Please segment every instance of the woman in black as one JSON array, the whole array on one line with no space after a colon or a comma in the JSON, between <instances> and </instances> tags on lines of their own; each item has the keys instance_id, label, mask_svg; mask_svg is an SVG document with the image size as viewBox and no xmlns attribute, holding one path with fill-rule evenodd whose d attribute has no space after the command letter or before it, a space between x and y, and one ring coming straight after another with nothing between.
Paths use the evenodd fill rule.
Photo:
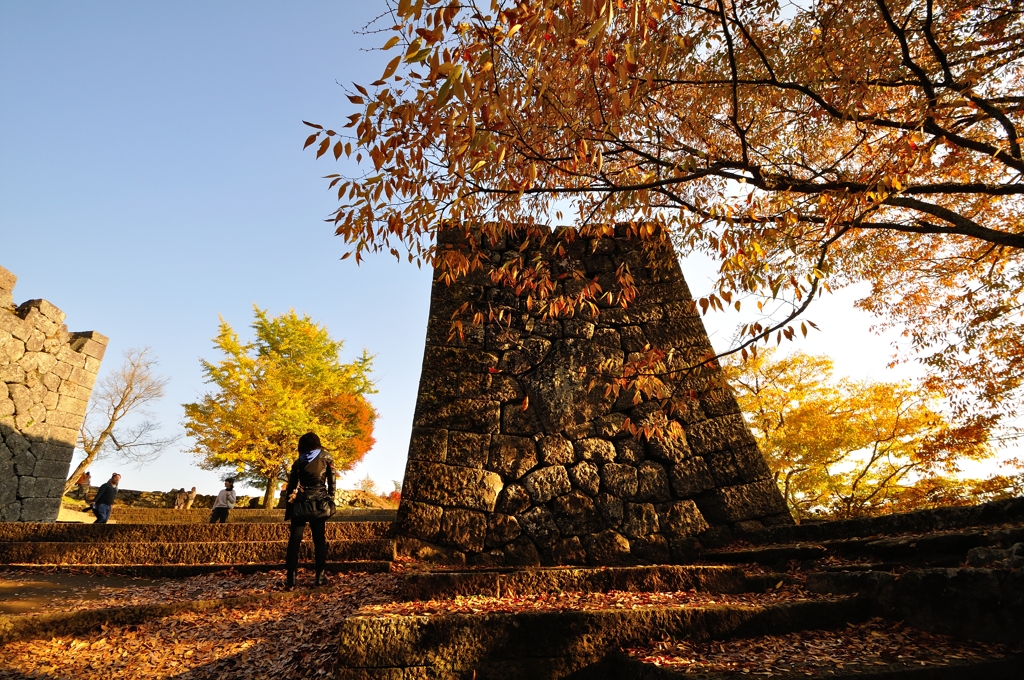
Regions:
<instances>
[{"instance_id":1,"label":"woman in black","mask_svg":"<svg viewBox=\"0 0 1024 680\"><path fill-rule=\"evenodd\" d=\"M335 487L335 470L333 462L322 450L320 441L316 433L308 432L300 437L298 444L299 458L292 466L284 496L287 500L285 518L291 522L289 543L287 549L286 565L287 569L286 586L293 589L296 581L299 550L306 523L310 525L315 550L316 586L326 585L325 567L327 551L325 536L325 518L316 519L296 516L296 506L306 501L327 500L333 510Z\"/></svg>"}]
</instances>

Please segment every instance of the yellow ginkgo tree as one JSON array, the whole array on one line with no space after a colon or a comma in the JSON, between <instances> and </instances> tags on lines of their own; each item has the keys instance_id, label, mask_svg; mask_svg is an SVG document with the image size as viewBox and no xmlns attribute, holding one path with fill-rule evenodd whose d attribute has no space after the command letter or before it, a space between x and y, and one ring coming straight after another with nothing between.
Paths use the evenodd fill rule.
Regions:
<instances>
[{"instance_id":1,"label":"yellow ginkgo tree","mask_svg":"<svg viewBox=\"0 0 1024 680\"><path fill-rule=\"evenodd\" d=\"M327 329L306 316L300 316L293 310L273 318L255 306L254 341L245 343L223 318L213 345L224 357L214 362L201 360L204 376L213 389L195 403L184 404L186 433L194 440L190 451L199 456L203 469L225 469L265 491L264 507L271 507L277 489L295 458L297 439L308 430L317 432L327 452L332 456L339 471L351 469L372 446L375 412L365 397L375 392L370 376L372 357L365 352L352 363L342 363L338 357L344 343L331 339Z\"/></svg>"}]
</instances>

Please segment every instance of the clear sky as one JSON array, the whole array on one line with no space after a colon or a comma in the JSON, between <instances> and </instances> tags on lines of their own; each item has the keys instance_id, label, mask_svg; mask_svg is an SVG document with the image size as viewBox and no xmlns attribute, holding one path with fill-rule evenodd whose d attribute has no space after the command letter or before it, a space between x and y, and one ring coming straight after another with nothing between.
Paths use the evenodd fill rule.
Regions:
<instances>
[{"instance_id":1,"label":"clear sky","mask_svg":"<svg viewBox=\"0 0 1024 680\"><path fill-rule=\"evenodd\" d=\"M365 348L375 355L377 445L343 482L351 485L368 473L385 490L402 477L422 354L429 297L429 272L382 257L360 265L338 261L344 249L323 220L336 205L320 177L347 167L300 149L307 132L302 119L338 126L354 110L337 83L374 81L387 61L382 52L366 50L384 41L354 33L383 8L375 0L295 3L243 2L50 2L6 0L0 4L0 264L19 276L15 301L44 297L66 312L70 331L97 330L111 338L104 369L116 367L125 348L151 346L170 382L167 398L154 410L168 433L180 431L181 403L197 400L204 390L198 358L216 359L211 343L220 315L245 336L254 303L276 315L290 308L310 314L346 342L346 361ZM893 378L885 369L889 340L869 334L870 317L852 310L848 292L810 315L824 329L805 349L833 354L839 371L858 377ZM92 468L96 480L119 468L125 488L160 489L194 485L207 494L220 486L216 474L194 468L192 456L175 448L140 471L107 460ZM695 291L707 290L708 268L692 261L683 265ZM717 346L729 335L712 331Z\"/></svg>"}]
</instances>

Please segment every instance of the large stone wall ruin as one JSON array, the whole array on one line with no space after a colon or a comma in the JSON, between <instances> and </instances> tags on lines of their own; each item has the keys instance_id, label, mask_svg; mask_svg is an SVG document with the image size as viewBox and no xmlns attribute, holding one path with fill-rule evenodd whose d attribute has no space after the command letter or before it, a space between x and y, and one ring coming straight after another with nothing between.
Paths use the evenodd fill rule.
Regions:
<instances>
[{"instance_id":1,"label":"large stone wall ruin","mask_svg":"<svg viewBox=\"0 0 1024 680\"><path fill-rule=\"evenodd\" d=\"M538 305L528 309L523 298L479 271L449 286L435 274L423 364L396 533L402 550L414 556L491 565L664 563L690 560L697 540L719 540L732 529L793 522L730 390L722 387L719 366L712 361L703 371L673 374L676 392L692 395L684 409L670 416L682 426L685 437L649 440L632 436L621 427L627 418L641 427L667 417L657 401L633 402L633 392L610 394L590 382L604 369L620 367L650 346L672 351L670 363L681 367L701 364L713 351L670 244L651 250L620 226L613 237L570 239L565 256L554 259L552 243L503 241L484 253L494 266L513 258L548 262L565 292L596 278L606 292L616 290L615 268L625 261L634 277L638 297L626 308L599 301L599 314L544 320ZM449 338L453 313L468 301L473 308L499 312L511 322L468 326L463 337ZM460 237L442 234L441 247L460 247Z\"/></svg>"},{"instance_id":2,"label":"large stone wall ruin","mask_svg":"<svg viewBox=\"0 0 1024 680\"><path fill-rule=\"evenodd\" d=\"M65 314L45 300L29 300L16 307L13 302L13 291L17 278L9 271L0 266L0 521L56 521L79 430L107 344L107 338L95 332L69 333L64 323Z\"/></svg>"}]
</instances>

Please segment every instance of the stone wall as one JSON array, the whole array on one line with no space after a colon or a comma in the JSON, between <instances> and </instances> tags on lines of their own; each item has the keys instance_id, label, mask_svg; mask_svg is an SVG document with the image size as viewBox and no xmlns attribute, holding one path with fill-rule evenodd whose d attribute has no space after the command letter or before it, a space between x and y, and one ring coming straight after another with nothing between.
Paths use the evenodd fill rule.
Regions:
<instances>
[{"instance_id":1,"label":"stone wall","mask_svg":"<svg viewBox=\"0 0 1024 680\"><path fill-rule=\"evenodd\" d=\"M545 320L536 306L528 310L522 298L479 272L449 287L435 277L422 371L397 528L403 551L419 557L502 565L656 563L688 560L701 537L720 539L732 529L793 523L731 391L723 388L717 362L698 372L677 373L671 380L677 394L690 394L684 411L671 415L684 429L684 438L648 440L631 436L621 428L627 418L639 426L665 421L665 413L657 402L633 403L633 393L608 394L600 378L602 368L615 370L650 346L672 351L670 365L676 369L701 364L713 351L674 254L667 242L654 251L618 228L616 237L572 240L572 232L558 231L545 243L500 242L485 253L494 265L516 258L548 264L567 294L595 278L606 292L617 291L616 267L627 262L639 293L627 309L603 301L597 314ZM473 309L498 312L511 321L466 327L464 338L449 339L453 311L468 301ZM565 257L551 257L555 242L565 240ZM463 247L457 238L445 236L441 247Z\"/></svg>"},{"instance_id":2,"label":"stone wall","mask_svg":"<svg viewBox=\"0 0 1024 680\"><path fill-rule=\"evenodd\" d=\"M65 314L45 300L29 300L16 307L13 302L13 291L17 278L0 266L0 521L54 521L57 516L78 433L107 343L107 338L95 332L69 333L64 323Z\"/></svg>"}]
</instances>

